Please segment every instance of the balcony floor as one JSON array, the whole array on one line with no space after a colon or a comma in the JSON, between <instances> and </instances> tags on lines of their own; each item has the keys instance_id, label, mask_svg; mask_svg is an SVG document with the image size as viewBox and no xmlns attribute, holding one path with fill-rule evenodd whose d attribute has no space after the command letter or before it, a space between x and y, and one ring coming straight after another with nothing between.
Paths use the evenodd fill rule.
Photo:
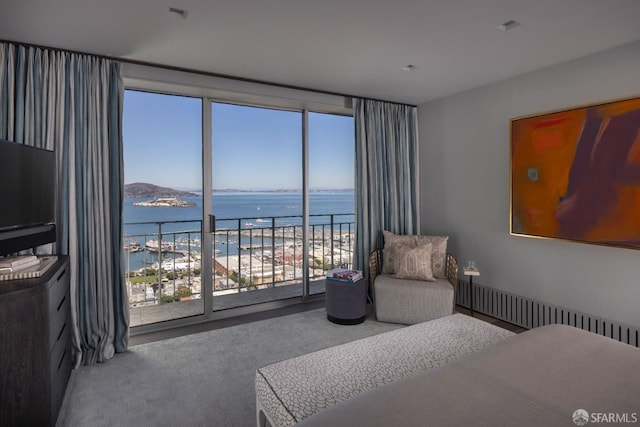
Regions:
<instances>
[{"instance_id":1,"label":"balcony floor","mask_svg":"<svg viewBox=\"0 0 640 427\"><path fill-rule=\"evenodd\" d=\"M193 300L183 301L159 305L136 307L130 309L130 327L139 326L203 314L203 299L197 299ZM230 294L214 296L213 301L213 311L218 311L263 303L302 296L302 283ZM325 293L325 280L317 280L310 283L310 295Z\"/></svg>"}]
</instances>

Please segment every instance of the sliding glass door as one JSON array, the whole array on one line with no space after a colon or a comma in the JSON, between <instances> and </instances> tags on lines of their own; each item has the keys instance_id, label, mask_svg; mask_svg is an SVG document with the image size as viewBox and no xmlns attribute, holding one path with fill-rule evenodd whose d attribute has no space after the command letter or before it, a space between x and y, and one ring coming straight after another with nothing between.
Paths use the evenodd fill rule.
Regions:
<instances>
[{"instance_id":1,"label":"sliding glass door","mask_svg":"<svg viewBox=\"0 0 640 427\"><path fill-rule=\"evenodd\" d=\"M353 159L354 155L353 118L348 116L216 102L209 98L126 90L124 105L124 232L127 286L133 327L211 313L215 311L290 298L297 298L324 292L324 276L329 268L351 266L354 237Z\"/></svg>"},{"instance_id":2,"label":"sliding glass door","mask_svg":"<svg viewBox=\"0 0 640 427\"><path fill-rule=\"evenodd\" d=\"M354 240L354 168L353 118L346 116L281 110L217 103L212 104L212 165L213 213L215 217L213 310L222 309L324 292L324 276L329 268L351 266ZM304 281L307 268L309 281ZM307 213L303 208L308 201Z\"/></svg>"},{"instance_id":3,"label":"sliding glass door","mask_svg":"<svg viewBox=\"0 0 640 427\"><path fill-rule=\"evenodd\" d=\"M213 262L213 310L254 304L302 295L302 170L302 112L290 111L222 103L212 103L212 166L213 212L215 219Z\"/></svg>"},{"instance_id":4,"label":"sliding glass door","mask_svg":"<svg viewBox=\"0 0 640 427\"><path fill-rule=\"evenodd\" d=\"M354 157L355 153L354 140L354 126L353 117L311 112L308 116L308 141L309 206L310 214L308 234L310 238L310 294L324 292L324 277L328 269L339 267L348 268L352 267L355 238L354 213Z\"/></svg>"},{"instance_id":5,"label":"sliding glass door","mask_svg":"<svg viewBox=\"0 0 640 427\"><path fill-rule=\"evenodd\" d=\"M127 90L125 94L123 119L124 161L124 226L125 276L129 298L131 327L196 315L203 313L201 262L202 218L203 214L202 179L202 100L197 98Z\"/></svg>"}]
</instances>

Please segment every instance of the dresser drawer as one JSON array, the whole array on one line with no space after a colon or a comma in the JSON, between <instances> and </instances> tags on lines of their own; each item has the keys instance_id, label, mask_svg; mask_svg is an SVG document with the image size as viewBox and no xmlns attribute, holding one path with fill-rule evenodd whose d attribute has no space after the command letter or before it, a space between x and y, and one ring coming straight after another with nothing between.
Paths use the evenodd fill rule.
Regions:
<instances>
[{"instance_id":1,"label":"dresser drawer","mask_svg":"<svg viewBox=\"0 0 640 427\"><path fill-rule=\"evenodd\" d=\"M68 325L61 330L59 340L54 345L51 351L49 360L50 364L50 376L51 382L58 374L65 366L65 362L69 362L70 358L71 347L70 344L70 327Z\"/></svg>"},{"instance_id":2,"label":"dresser drawer","mask_svg":"<svg viewBox=\"0 0 640 427\"><path fill-rule=\"evenodd\" d=\"M68 343L66 346L66 352L63 353L58 363L56 375L52 378L50 393L51 391L51 425L55 427L57 417L62 404L72 366L71 359L71 347Z\"/></svg>"},{"instance_id":3,"label":"dresser drawer","mask_svg":"<svg viewBox=\"0 0 640 427\"><path fill-rule=\"evenodd\" d=\"M48 305L50 319L57 314L56 313L60 311L66 299L68 299L69 282L68 278L69 272L68 264L65 268L56 273L55 277L50 286L48 295L49 301Z\"/></svg>"},{"instance_id":4,"label":"dresser drawer","mask_svg":"<svg viewBox=\"0 0 640 427\"><path fill-rule=\"evenodd\" d=\"M69 314L70 300L68 292L62 300L58 311L51 316L49 326L49 348L52 352L57 343L64 338L64 334L69 334L68 329L71 327Z\"/></svg>"}]
</instances>

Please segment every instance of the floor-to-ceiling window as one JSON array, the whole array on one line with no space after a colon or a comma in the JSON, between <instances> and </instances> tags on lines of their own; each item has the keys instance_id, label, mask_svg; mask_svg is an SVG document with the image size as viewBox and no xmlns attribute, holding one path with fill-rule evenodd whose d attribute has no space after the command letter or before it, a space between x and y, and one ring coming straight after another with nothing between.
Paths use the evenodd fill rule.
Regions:
<instances>
[{"instance_id":1,"label":"floor-to-ceiling window","mask_svg":"<svg viewBox=\"0 0 640 427\"><path fill-rule=\"evenodd\" d=\"M352 264L353 246L355 242L354 211L354 127L353 117L312 112L309 116L309 178L310 234L312 238L311 257L315 266L322 265L324 270L337 267L349 268ZM311 277L318 277L317 273Z\"/></svg>"},{"instance_id":2,"label":"floor-to-ceiling window","mask_svg":"<svg viewBox=\"0 0 640 427\"><path fill-rule=\"evenodd\" d=\"M131 326L169 320L203 313L200 246L202 238L202 140L201 99L197 98L127 90L125 94L123 118L124 198L124 211L125 275L131 310Z\"/></svg>"},{"instance_id":3,"label":"floor-to-ceiling window","mask_svg":"<svg viewBox=\"0 0 640 427\"><path fill-rule=\"evenodd\" d=\"M124 110L125 209L124 213L127 272L133 326L203 314L213 311L324 292L323 276L330 267L351 265L354 236L353 160L354 154L353 120L351 116L223 102L206 97L192 97L126 90Z\"/></svg>"},{"instance_id":4,"label":"floor-to-ceiling window","mask_svg":"<svg viewBox=\"0 0 640 427\"><path fill-rule=\"evenodd\" d=\"M214 310L263 302L276 299L301 295L302 285L301 259L302 179L302 112L213 102L212 108L212 167L213 213L216 218L216 229L214 235ZM272 290L278 285L292 284L296 281L300 286L288 288L289 292ZM252 294L241 294L248 291Z\"/></svg>"}]
</instances>

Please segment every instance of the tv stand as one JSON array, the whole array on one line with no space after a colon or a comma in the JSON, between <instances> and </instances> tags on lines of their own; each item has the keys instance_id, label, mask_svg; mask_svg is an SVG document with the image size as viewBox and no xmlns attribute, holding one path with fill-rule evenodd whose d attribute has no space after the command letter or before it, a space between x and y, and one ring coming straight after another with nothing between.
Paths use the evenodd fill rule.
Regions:
<instances>
[{"instance_id":1,"label":"tv stand","mask_svg":"<svg viewBox=\"0 0 640 427\"><path fill-rule=\"evenodd\" d=\"M0 421L0 425L24 425L55 426L71 370L71 333L69 279L70 275L68 257L59 255L56 263L41 277L0 282L0 356Z\"/></svg>"}]
</instances>

